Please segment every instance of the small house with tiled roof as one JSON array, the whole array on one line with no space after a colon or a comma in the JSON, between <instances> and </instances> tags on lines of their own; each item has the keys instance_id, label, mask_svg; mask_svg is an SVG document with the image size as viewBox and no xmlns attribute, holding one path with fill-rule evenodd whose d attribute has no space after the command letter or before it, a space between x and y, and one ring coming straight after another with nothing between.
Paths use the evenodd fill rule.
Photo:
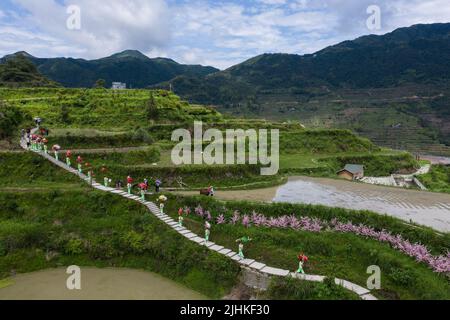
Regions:
<instances>
[{"instance_id":1,"label":"small house with tiled roof","mask_svg":"<svg viewBox=\"0 0 450 320\"><path fill-rule=\"evenodd\" d=\"M344 179L351 180L358 180L363 178L364 176L364 167L363 165L353 164L347 164L344 169L341 170L337 173L339 177Z\"/></svg>"}]
</instances>

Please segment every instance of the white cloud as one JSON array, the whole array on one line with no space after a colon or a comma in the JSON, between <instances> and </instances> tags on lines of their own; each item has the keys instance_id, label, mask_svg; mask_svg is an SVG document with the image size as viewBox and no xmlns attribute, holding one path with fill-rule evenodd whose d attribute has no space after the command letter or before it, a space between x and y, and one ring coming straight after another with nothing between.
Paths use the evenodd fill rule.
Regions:
<instances>
[{"instance_id":1,"label":"white cloud","mask_svg":"<svg viewBox=\"0 0 450 320\"><path fill-rule=\"evenodd\" d=\"M450 22L450 7L447 0L263 0L241 1L236 0L220 1L196 0L113 0L103 1L81 0L10 0L29 12L26 16L18 10L7 12L8 25L0 16L0 53L22 50L26 50L35 55L48 56L62 55L89 58L98 58L126 49L138 49L152 57L158 56L169 57L180 62L204 64L225 68L264 52L311 53L341 41L355 38L372 32L365 26L368 15L366 10L369 5L376 4L380 6L382 15L382 29L374 33L386 33L397 28L419 23ZM60 3L80 5L82 12L82 28L79 32L66 29L66 6Z\"/></svg>"},{"instance_id":2,"label":"white cloud","mask_svg":"<svg viewBox=\"0 0 450 320\"><path fill-rule=\"evenodd\" d=\"M14 0L17 4L28 11L29 15L25 16L24 21L27 26L36 27L41 31L64 41L67 45L75 50L84 52L84 57L91 58L105 56L126 49L135 49L143 51L148 51L156 47L163 47L170 40L170 12L164 0L132 0L124 1L118 0L100 1L82 0L66 1L67 5L71 4L78 5L81 9L81 30L69 30L66 26L66 21L69 16L66 12L66 5L62 5L53 0Z\"/></svg>"},{"instance_id":3,"label":"white cloud","mask_svg":"<svg viewBox=\"0 0 450 320\"><path fill-rule=\"evenodd\" d=\"M399 0L391 3L387 3L386 7L388 15L387 27L391 29L417 24L440 23L446 23L450 22L450 6L448 0L430 0L426 1L420 0L411 0L407 1L403 0Z\"/></svg>"},{"instance_id":4,"label":"white cloud","mask_svg":"<svg viewBox=\"0 0 450 320\"><path fill-rule=\"evenodd\" d=\"M286 0L259 0L257 1L264 4L273 5L279 5L284 4L288 1Z\"/></svg>"}]
</instances>

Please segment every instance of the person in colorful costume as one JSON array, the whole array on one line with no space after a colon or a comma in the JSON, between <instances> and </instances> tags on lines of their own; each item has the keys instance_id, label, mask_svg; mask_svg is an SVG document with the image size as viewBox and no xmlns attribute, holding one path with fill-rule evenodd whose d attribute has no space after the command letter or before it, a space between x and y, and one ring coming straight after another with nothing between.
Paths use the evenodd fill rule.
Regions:
<instances>
[{"instance_id":1,"label":"person in colorful costume","mask_svg":"<svg viewBox=\"0 0 450 320\"><path fill-rule=\"evenodd\" d=\"M159 193L160 189L160 187L162 183L159 179L156 179L155 182L155 192L158 193Z\"/></svg>"},{"instance_id":2,"label":"person in colorful costume","mask_svg":"<svg viewBox=\"0 0 450 320\"><path fill-rule=\"evenodd\" d=\"M58 153L61 148L59 145L54 145L52 148L53 152L54 150L54 155L56 160L59 161L59 153Z\"/></svg>"},{"instance_id":3,"label":"person in colorful costume","mask_svg":"<svg viewBox=\"0 0 450 320\"><path fill-rule=\"evenodd\" d=\"M131 194L132 187L133 181L133 180L131 176L128 176L127 179L127 184L128 194L132 195Z\"/></svg>"},{"instance_id":4,"label":"person in colorful costume","mask_svg":"<svg viewBox=\"0 0 450 320\"><path fill-rule=\"evenodd\" d=\"M158 200L160 203L160 210L161 214L164 214L164 206L166 201L168 200L166 196L162 195L158 198Z\"/></svg>"},{"instance_id":5,"label":"person in colorful costume","mask_svg":"<svg viewBox=\"0 0 450 320\"><path fill-rule=\"evenodd\" d=\"M70 150L69 149L66 153L66 162L67 166L71 167L71 158L72 154Z\"/></svg>"},{"instance_id":6,"label":"person in colorful costume","mask_svg":"<svg viewBox=\"0 0 450 320\"><path fill-rule=\"evenodd\" d=\"M33 134L32 136L31 134L31 149L32 151L36 151L36 140L37 136Z\"/></svg>"},{"instance_id":7,"label":"person in colorful costume","mask_svg":"<svg viewBox=\"0 0 450 320\"><path fill-rule=\"evenodd\" d=\"M299 263L299 269L298 267L297 273L305 274L303 267L306 262L308 261L308 257L302 253L297 256Z\"/></svg>"},{"instance_id":8,"label":"person in colorful costume","mask_svg":"<svg viewBox=\"0 0 450 320\"><path fill-rule=\"evenodd\" d=\"M45 154L48 154L48 145L47 147L48 140L45 138L42 139L43 149Z\"/></svg>"},{"instance_id":9,"label":"person in colorful costume","mask_svg":"<svg viewBox=\"0 0 450 320\"><path fill-rule=\"evenodd\" d=\"M238 254L241 259L245 259L244 252L244 244L248 243L249 242L253 240L250 237L246 236L245 236L241 238L236 240L237 243L239 243L238 250Z\"/></svg>"},{"instance_id":10,"label":"person in colorful costume","mask_svg":"<svg viewBox=\"0 0 450 320\"><path fill-rule=\"evenodd\" d=\"M76 161L78 164L78 171L81 175L82 173L82 168L83 158L82 160L81 156L78 156Z\"/></svg>"},{"instance_id":11,"label":"person in colorful costume","mask_svg":"<svg viewBox=\"0 0 450 320\"><path fill-rule=\"evenodd\" d=\"M184 219L183 215L184 211L183 208L179 208L178 213L179 217L178 219L178 223L180 227L183 227L183 223Z\"/></svg>"},{"instance_id":12,"label":"person in colorful costume","mask_svg":"<svg viewBox=\"0 0 450 320\"><path fill-rule=\"evenodd\" d=\"M146 188L146 184L144 183L140 183L139 186L141 195L141 199L143 202L147 199L145 199Z\"/></svg>"},{"instance_id":13,"label":"person in colorful costume","mask_svg":"<svg viewBox=\"0 0 450 320\"><path fill-rule=\"evenodd\" d=\"M39 152L43 151L42 150L42 139L44 139L40 136L37 136L36 140L37 150Z\"/></svg>"},{"instance_id":14,"label":"person in colorful costume","mask_svg":"<svg viewBox=\"0 0 450 320\"><path fill-rule=\"evenodd\" d=\"M206 221L205 224L205 244L207 244L209 240L210 234L211 225L210 223Z\"/></svg>"},{"instance_id":15,"label":"person in colorful costume","mask_svg":"<svg viewBox=\"0 0 450 320\"><path fill-rule=\"evenodd\" d=\"M106 175L107 171L108 171L106 167L102 165L101 172L104 176L104 185L105 187L109 187L109 183L111 182L111 178L110 180Z\"/></svg>"},{"instance_id":16,"label":"person in colorful costume","mask_svg":"<svg viewBox=\"0 0 450 320\"><path fill-rule=\"evenodd\" d=\"M87 162L86 161L85 166L87 170L87 173L89 181L89 182L92 186L93 180L93 171L91 167L91 164Z\"/></svg>"}]
</instances>

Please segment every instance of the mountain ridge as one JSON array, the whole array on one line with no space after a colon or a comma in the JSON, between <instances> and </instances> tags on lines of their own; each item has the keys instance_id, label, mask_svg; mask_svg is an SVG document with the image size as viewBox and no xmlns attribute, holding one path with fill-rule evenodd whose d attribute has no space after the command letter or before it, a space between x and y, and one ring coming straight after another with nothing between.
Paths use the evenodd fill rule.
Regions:
<instances>
[{"instance_id":1,"label":"mountain ridge","mask_svg":"<svg viewBox=\"0 0 450 320\"><path fill-rule=\"evenodd\" d=\"M240 116L259 117L271 119L298 121L309 127L337 127L351 129L385 146L406 150L420 145L418 152L427 152L429 145L440 154L450 155L450 65L450 23L437 24L419 25L398 29L383 35L369 35L345 41L310 54L303 55L279 53L259 55L227 69L201 77L181 75L169 81L153 86L155 88L173 88L174 92L190 102L214 105L222 112Z\"/></svg>"},{"instance_id":2,"label":"mountain ridge","mask_svg":"<svg viewBox=\"0 0 450 320\"><path fill-rule=\"evenodd\" d=\"M104 79L108 87L113 82L125 82L129 87L140 88L144 88L154 84L169 80L179 75L202 76L219 71L218 69L212 67L197 65L188 65L180 64L171 59L163 58L151 58L136 50L126 50L103 58L91 60L67 57L45 58L34 57L23 50L3 57L0 62L4 62L11 58L19 55L24 56L31 60L40 72L46 77L67 87L92 87L98 79Z\"/></svg>"}]
</instances>

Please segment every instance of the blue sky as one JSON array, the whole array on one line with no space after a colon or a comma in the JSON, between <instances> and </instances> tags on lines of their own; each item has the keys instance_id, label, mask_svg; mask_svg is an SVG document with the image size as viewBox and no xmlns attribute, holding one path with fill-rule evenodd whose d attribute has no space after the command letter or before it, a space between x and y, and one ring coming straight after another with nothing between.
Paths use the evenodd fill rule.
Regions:
<instances>
[{"instance_id":1,"label":"blue sky","mask_svg":"<svg viewBox=\"0 0 450 320\"><path fill-rule=\"evenodd\" d=\"M315 52L329 45L371 33L382 34L398 28L420 23L450 22L450 8L448 0L249 0L245 1L195 0L42 0L0 0L0 56L22 50L39 57L52 57L61 56L92 59L106 56L128 49L136 49L151 57L162 56L171 58L181 63L210 65L223 69L259 54L278 52L302 54ZM69 30L65 24L69 16L66 11L68 5L77 5L81 10L81 30ZM366 9L371 5L379 6L381 14L381 29L371 30L365 24L370 15Z\"/></svg>"}]
</instances>

